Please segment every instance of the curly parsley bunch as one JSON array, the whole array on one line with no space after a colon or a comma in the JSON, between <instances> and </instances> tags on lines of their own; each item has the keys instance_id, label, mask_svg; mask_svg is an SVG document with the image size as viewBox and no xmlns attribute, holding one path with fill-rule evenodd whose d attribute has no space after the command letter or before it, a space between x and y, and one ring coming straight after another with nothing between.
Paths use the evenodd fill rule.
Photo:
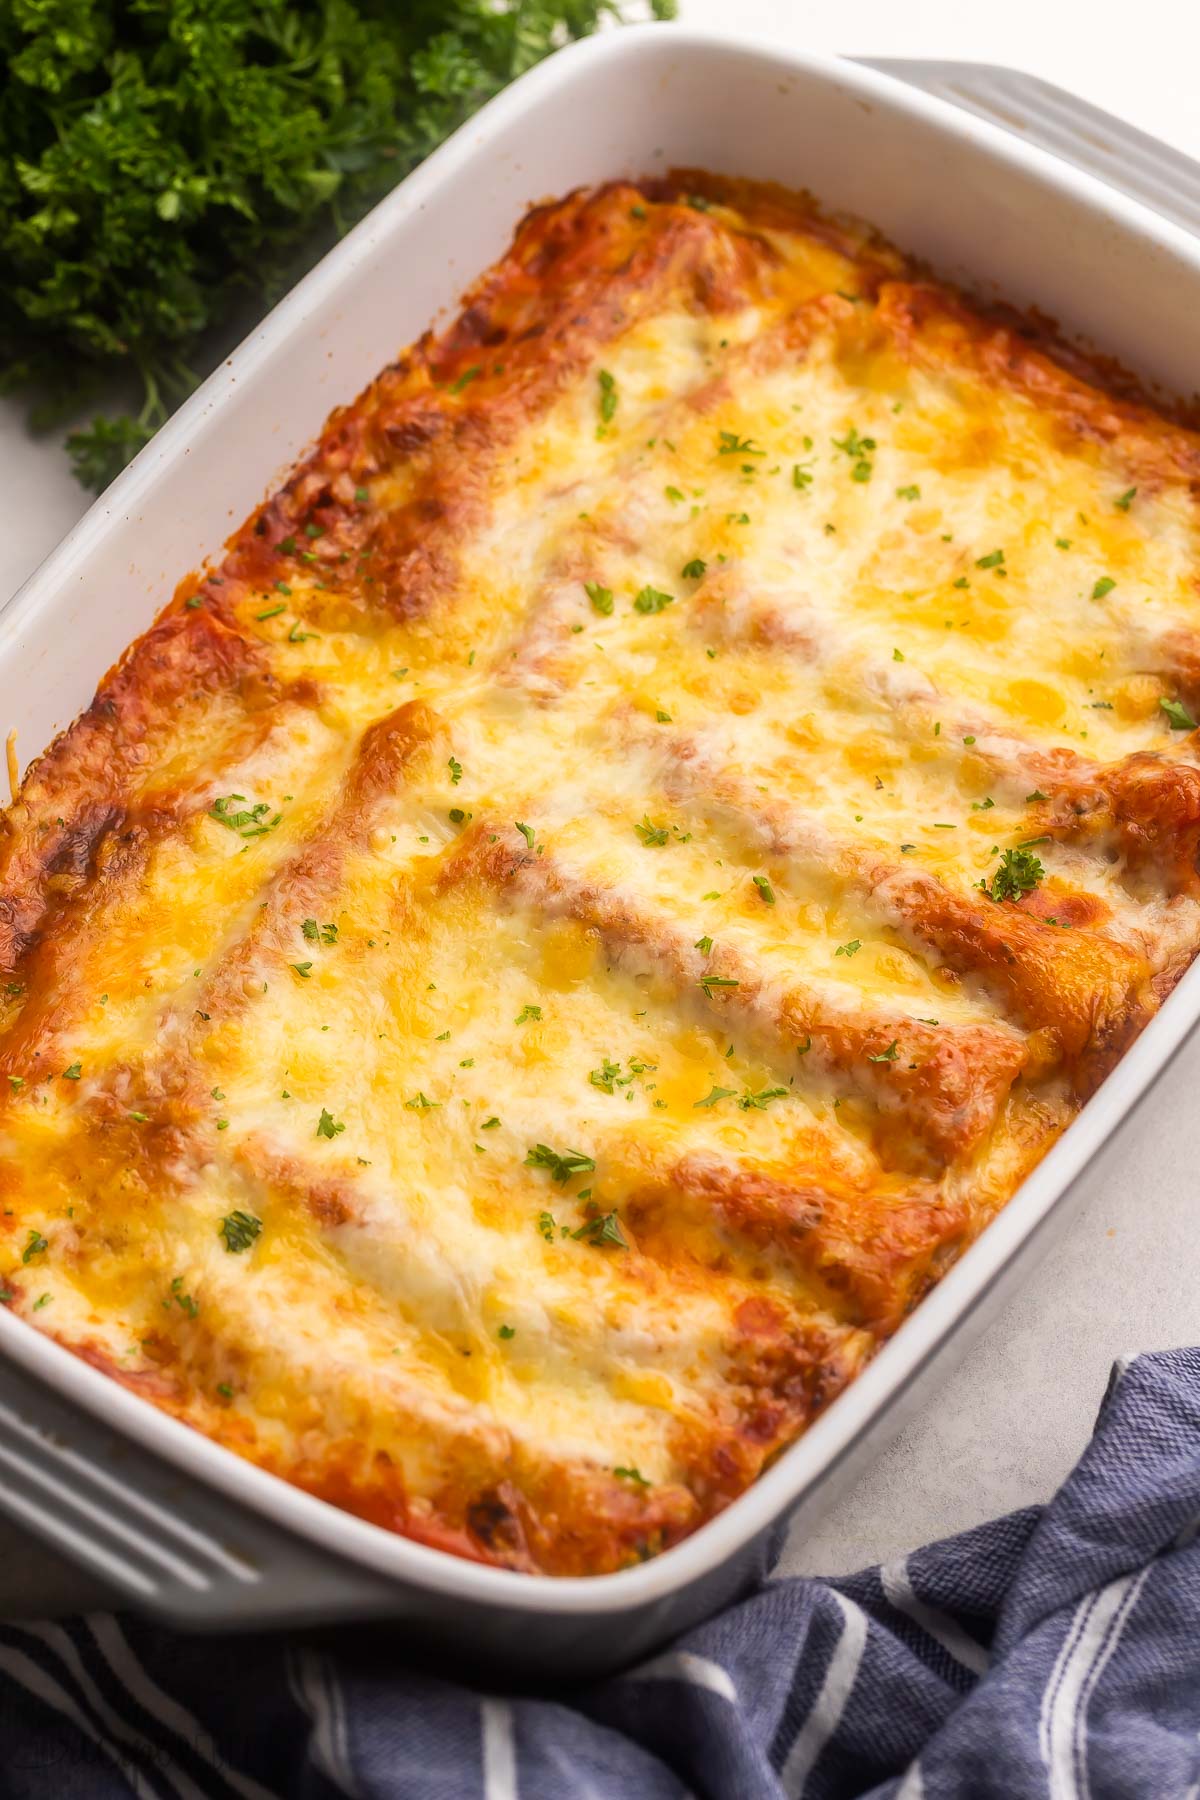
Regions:
<instances>
[{"instance_id":1,"label":"curly parsley bunch","mask_svg":"<svg viewBox=\"0 0 1200 1800\"><path fill-rule=\"evenodd\" d=\"M0 0L0 259L0 386L39 393L30 420L44 429L121 373L137 381L140 410L98 419L67 440L79 480L100 490L143 445L219 354L221 329L278 296L317 255L481 103L561 43L593 31L614 0L256 0ZM674 0L649 0L655 16L669 16Z\"/></svg>"}]
</instances>

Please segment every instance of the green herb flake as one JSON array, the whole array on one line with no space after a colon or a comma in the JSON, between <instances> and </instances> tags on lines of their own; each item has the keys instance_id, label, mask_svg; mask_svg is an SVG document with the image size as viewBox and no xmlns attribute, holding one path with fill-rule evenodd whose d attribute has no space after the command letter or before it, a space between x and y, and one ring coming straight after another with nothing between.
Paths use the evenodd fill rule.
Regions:
<instances>
[{"instance_id":1,"label":"green herb flake","mask_svg":"<svg viewBox=\"0 0 1200 1800\"><path fill-rule=\"evenodd\" d=\"M1137 486L1132 486L1115 499L1114 505L1121 511L1128 512L1132 503L1138 492Z\"/></svg>"},{"instance_id":2,"label":"green herb flake","mask_svg":"<svg viewBox=\"0 0 1200 1800\"><path fill-rule=\"evenodd\" d=\"M596 1166L594 1160L586 1154L568 1149L560 1153L545 1144L537 1143L528 1150L524 1166L547 1169L556 1183L563 1185L574 1175L594 1171Z\"/></svg>"},{"instance_id":3,"label":"green herb flake","mask_svg":"<svg viewBox=\"0 0 1200 1800\"><path fill-rule=\"evenodd\" d=\"M599 404L599 413L602 423L606 425L612 421L618 406L618 395L615 377L608 370L600 370L597 377L600 391Z\"/></svg>"},{"instance_id":4,"label":"green herb flake","mask_svg":"<svg viewBox=\"0 0 1200 1800\"><path fill-rule=\"evenodd\" d=\"M68 1080L77 1081L81 1078L82 1067L81 1062L77 1061L62 1071L63 1078Z\"/></svg>"},{"instance_id":5,"label":"green herb flake","mask_svg":"<svg viewBox=\"0 0 1200 1800\"><path fill-rule=\"evenodd\" d=\"M450 390L451 394L456 395L464 391L469 384L483 375L483 369L477 365L473 365L462 372L451 385Z\"/></svg>"},{"instance_id":6,"label":"green herb flake","mask_svg":"<svg viewBox=\"0 0 1200 1800\"><path fill-rule=\"evenodd\" d=\"M217 1234L224 1239L227 1252L238 1254L250 1248L262 1231L262 1220L242 1210L236 1210L220 1220Z\"/></svg>"},{"instance_id":7,"label":"green herb flake","mask_svg":"<svg viewBox=\"0 0 1200 1800\"><path fill-rule=\"evenodd\" d=\"M706 997L711 998L714 991L726 989L730 990L738 988L740 984L739 980L706 974L699 979L698 985L704 990Z\"/></svg>"},{"instance_id":8,"label":"green herb flake","mask_svg":"<svg viewBox=\"0 0 1200 1800\"><path fill-rule=\"evenodd\" d=\"M26 1245L22 1253L22 1264L28 1265L34 1256L44 1253L49 1247L48 1240L35 1229L30 1229Z\"/></svg>"},{"instance_id":9,"label":"green herb flake","mask_svg":"<svg viewBox=\"0 0 1200 1800\"><path fill-rule=\"evenodd\" d=\"M758 446L752 438L740 436L737 432L722 430L719 433L718 455L742 455L762 458L766 453L764 449Z\"/></svg>"},{"instance_id":10,"label":"green herb flake","mask_svg":"<svg viewBox=\"0 0 1200 1800\"><path fill-rule=\"evenodd\" d=\"M635 1466L614 1466L612 1473L617 1477L642 1487L648 1487L652 1484L645 1478Z\"/></svg>"},{"instance_id":11,"label":"green herb flake","mask_svg":"<svg viewBox=\"0 0 1200 1800\"><path fill-rule=\"evenodd\" d=\"M322 1108L316 1130L316 1135L331 1140L344 1131L345 1127L344 1123L335 1120L326 1108Z\"/></svg>"},{"instance_id":12,"label":"green herb flake","mask_svg":"<svg viewBox=\"0 0 1200 1800\"><path fill-rule=\"evenodd\" d=\"M862 947L862 940L854 939L836 948L835 956L853 957Z\"/></svg>"},{"instance_id":13,"label":"green herb flake","mask_svg":"<svg viewBox=\"0 0 1200 1800\"><path fill-rule=\"evenodd\" d=\"M461 779L463 771L461 763L459 763L453 755L448 760L448 766L450 773L451 785L458 785Z\"/></svg>"},{"instance_id":14,"label":"green herb flake","mask_svg":"<svg viewBox=\"0 0 1200 1800\"><path fill-rule=\"evenodd\" d=\"M895 1062L898 1057L898 1040L893 1039L886 1049L879 1053L869 1055L868 1060L875 1063L888 1063Z\"/></svg>"},{"instance_id":15,"label":"green herb flake","mask_svg":"<svg viewBox=\"0 0 1200 1800\"><path fill-rule=\"evenodd\" d=\"M1092 600L1100 600L1107 596L1117 585L1115 579L1107 575L1097 579L1092 590Z\"/></svg>"},{"instance_id":16,"label":"green herb flake","mask_svg":"<svg viewBox=\"0 0 1200 1800\"><path fill-rule=\"evenodd\" d=\"M766 904L773 907L776 903L776 898L769 879L761 874L752 876L753 884Z\"/></svg>"},{"instance_id":17,"label":"green herb flake","mask_svg":"<svg viewBox=\"0 0 1200 1800\"><path fill-rule=\"evenodd\" d=\"M669 827L654 825L644 814L643 823L634 826L634 830L640 841L647 847L665 847L669 840Z\"/></svg>"},{"instance_id":18,"label":"green herb flake","mask_svg":"<svg viewBox=\"0 0 1200 1800\"><path fill-rule=\"evenodd\" d=\"M532 1021L541 1021L543 1016L541 1006L533 1004L524 1004L513 1022L517 1025Z\"/></svg>"},{"instance_id":19,"label":"green herb flake","mask_svg":"<svg viewBox=\"0 0 1200 1800\"><path fill-rule=\"evenodd\" d=\"M502 1324L498 1329L498 1335L501 1340L510 1340L515 1337L516 1333L515 1328L507 1324Z\"/></svg>"},{"instance_id":20,"label":"green herb flake","mask_svg":"<svg viewBox=\"0 0 1200 1800\"><path fill-rule=\"evenodd\" d=\"M1159 706L1173 730L1196 730L1197 723L1184 703L1178 700L1160 698Z\"/></svg>"},{"instance_id":21,"label":"green herb flake","mask_svg":"<svg viewBox=\"0 0 1200 1800\"><path fill-rule=\"evenodd\" d=\"M920 487L915 483L895 489L897 497L906 501L914 502L920 499L921 495Z\"/></svg>"},{"instance_id":22,"label":"green herb flake","mask_svg":"<svg viewBox=\"0 0 1200 1800\"><path fill-rule=\"evenodd\" d=\"M634 609L640 614L645 615L658 614L674 603L674 596L657 589L647 583L636 595L633 602Z\"/></svg>"},{"instance_id":23,"label":"green herb flake","mask_svg":"<svg viewBox=\"0 0 1200 1800\"><path fill-rule=\"evenodd\" d=\"M693 1109L710 1108L723 1099L734 1097L736 1090L724 1088L714 1085L705 1097L693 1103Z\"/></svg>"},{"instance_id":24,"label":"green herb flake","mask_svg":"<svg viewBox=\"0 0 1200 1800\"><path fill-rule=\"evenodd\" d=\"M684 565L681 571L681 578L691 580L701 580L705 575L707 566L704 560L699 558L694 558Z\"/></svg>"},{"instance_id":25,"label":"green herb flake","mask_svg":"<svg viewBox=\"0 0 1200 1800\"><path fill-rule=\"evenodd\" d=\"M739 1108L744 1111L755 1110L766 1110L771 1101L787 1097L788 1089L782 1085L761 1089L757 1093L747 1090L738 1101Z\"/></svg>"},{"instance_id":26,"label":"green herb flake","mask_svg":"<svg viewBox=\"0 0 1200 1800\"><path fill-rule=\"evenodd\" d=\"M1025 894L1036 889L1044 877L1045 871L1041 861L1025 847L1004 850L999 866L993 876L990 889L985 879L978 885L995 902L1015 901Z\"/></svg>"},{"instance_id":27,"label":"green herb flake","mask_svg":"<svg viewBox=\"0 0 1200 1800\"><path fill-rule=\"evenodd\" d=\"M620 1248L628 1248L627 1241L624 1237L617 1212L611 1211L587 1221L571 1234L574 1239L583 1241L594 1247L614 1246Z\"/></svg>"}]
</instances>

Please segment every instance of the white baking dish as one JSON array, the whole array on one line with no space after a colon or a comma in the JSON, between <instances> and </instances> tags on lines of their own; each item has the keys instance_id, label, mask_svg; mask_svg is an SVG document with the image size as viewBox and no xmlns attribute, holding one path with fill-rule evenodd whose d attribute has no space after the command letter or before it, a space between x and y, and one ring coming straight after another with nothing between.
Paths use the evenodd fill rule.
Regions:
<instances>
[{"instance_id":1,"label":"white baking dish","mask_svg":"<svg viewBox=\"0 0 1200 1800\"><path fill-rule=\"evenodd\" d=\"M316 432L331 406L355 393L502 249L527 204L583 182L686 164L809 187L829 207L855 212L975 291L1038 307L1173 392L1200 387L1200 249L1184 231L1046 152L876 70L725 42L670 26L611 33L559 54L499 98L414 174L295 290L156 438L0 616L0 684L23 752L33 754L88 701L102 672L154 615L182 573L211 554ZM1065 1216L1079 1177L1200 1017L1198 966L1004 1212L843 1397L747 1494L685 1543L640 1568L589 1580L540 1580L471 1564L399 1539L289 1487L151 1408L0 1308L0 1506L143 1606L195 1626L370 1615L414 1621L425 1634L565 1676L631 1659L728 1598L762 1565L773 1525L798 1508L811 1516L887 1435L953 1342L961 1350Z\"/></svg>"}]
</instances>

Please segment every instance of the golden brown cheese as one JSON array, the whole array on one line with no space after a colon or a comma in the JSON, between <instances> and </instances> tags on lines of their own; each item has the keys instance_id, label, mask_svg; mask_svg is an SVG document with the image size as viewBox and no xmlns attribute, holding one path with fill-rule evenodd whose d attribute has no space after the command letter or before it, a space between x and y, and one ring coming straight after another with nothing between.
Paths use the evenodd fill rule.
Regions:
<instances>
[{"instance_id":1,"label":"golden brown cheese","mask_svg":"<svg viewBox=\"0 0 1200 1800\"><path fill-rule=\"evenodd\" d=\"M286 1479L415 1539L520 1570L596 1574L656 1553L728 1503L839 1392L1010 1195L1166 995L1199 945L1200 772L1189 712L1200 704L1195 438L914 274L893 250L778 191L694 175L579 194L533 213L445 335L424 339L328 424L316 450L108 675L89 711L28 770L0 842L2 1294L12 1309L155 1403Z\"/></svg>"}]
</instances>

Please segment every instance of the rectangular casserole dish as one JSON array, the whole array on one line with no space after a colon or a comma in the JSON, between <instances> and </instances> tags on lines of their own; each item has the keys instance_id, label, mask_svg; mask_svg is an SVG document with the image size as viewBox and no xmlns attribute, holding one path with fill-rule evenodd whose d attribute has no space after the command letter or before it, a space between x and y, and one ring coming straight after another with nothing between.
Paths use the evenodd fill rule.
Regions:
<instances>
[{"instance_id":1,"label":"rectangular casserole dish","mask_svg":"<svg viewBox=\"0 0 1200 1800\"><path fill-rule=\"evenodd\" d=\"M975 292L1039 307L1171 391L1191 390L1188 327L1200 286L1200 255L1184 232L1039 152L870 70L744 48L673 29L650 28L602 37L553 59L492 105L398 190L273 313L103 498L0 618L0 668L22 745L40 747L87 702L101 673L166 600L178 575L216 551L252 497L267 490L339 400L354 394L500 251L528 203L584 182L687 164L809 187L827 207L855 213ZM764 1566L773 1527L791 1510L811 1517L898 1424L952 1341L962 1350L1065 1216L1080 1173L1186 1036L1200 1008L1200 971L1194 969L1083 1114L989 1229L849 1391L744 1497L687 1542L648 1565L613 1576L549 1582L468 1564L391 1536L288 1487L158 1413L0 1310L0 1505L148 1609L188 1625L232 1626L368 1615L411 1622L429 1636L564 1676L626 1662L729 1599Z\"/></svg>"}]
</instances>

